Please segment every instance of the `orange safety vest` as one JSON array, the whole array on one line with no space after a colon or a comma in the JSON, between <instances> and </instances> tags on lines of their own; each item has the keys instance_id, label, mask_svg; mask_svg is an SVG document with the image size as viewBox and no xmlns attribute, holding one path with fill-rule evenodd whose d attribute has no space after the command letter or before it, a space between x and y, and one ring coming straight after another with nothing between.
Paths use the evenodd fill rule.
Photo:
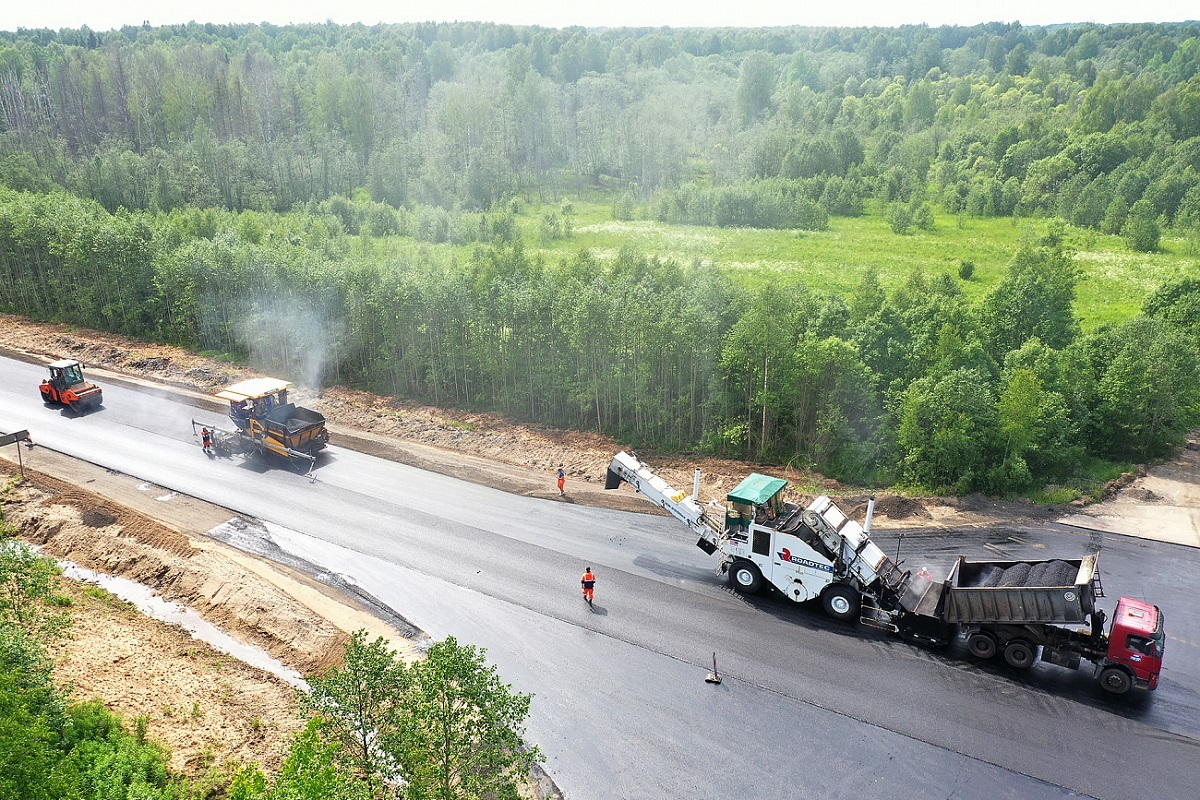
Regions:
<instances>
[{"instance_id":1,"label":"orange safety vest","mask_svg":"<svg viewBox=\"0 0 1200 800\"><path fill-rule=\"evenodd\" d=\"M584 573L581 580L583 584L584 588L593 588L596 578L594 574L590 571Z\"/></svg>"}]
</instances>

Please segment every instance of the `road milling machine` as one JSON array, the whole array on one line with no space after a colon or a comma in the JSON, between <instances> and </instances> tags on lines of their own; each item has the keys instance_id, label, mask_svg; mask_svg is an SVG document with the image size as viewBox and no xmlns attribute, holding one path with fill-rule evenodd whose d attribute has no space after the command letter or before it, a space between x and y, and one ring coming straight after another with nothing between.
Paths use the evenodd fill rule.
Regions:
<instances>
[{"instance_id":1,"label":"road milling machine","mask_svg":"<svg viewBox=\"0 0 1200 800\"><path fill-rule=\"evenodd\" d=\"M983 660L1000 654L1012 668L1027 669L1039 660L1076 670L1084 659L1094 664L1094 676L1108 693L1123 694L1132 688L1155 689L1158 683L1165 640L1163 615L1157 606L1132 598L1120 597L1110 630L1104 631L1106 616L1095 600L1104 596L1095 554L1076 559L972 562L960 556L946 579L936 582L928 573L914 575L888 556L870 539L871 502L865 527L848 518L829 497L819 496L804 508L783 501L784 480L754 473L727 494L726 502L699 503L700 471L696 470L692 494L674 489L631 453L621 452L613 458L606 476L606 490L625 482L690 528L699 538L696 544L709 555L719 555L718 572L728 575L735 590L750 594L770 586L793 602L819 600L828 616L890 631L911 642L940 647L964 637L969 653Z\"/></svg>"}]
</instances>

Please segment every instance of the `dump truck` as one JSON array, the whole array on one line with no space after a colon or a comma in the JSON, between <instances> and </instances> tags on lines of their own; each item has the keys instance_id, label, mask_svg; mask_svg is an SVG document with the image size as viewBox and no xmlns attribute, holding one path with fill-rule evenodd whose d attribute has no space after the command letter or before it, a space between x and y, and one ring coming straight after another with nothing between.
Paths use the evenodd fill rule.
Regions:
<instances>
[{"instance_id":1,"label":"dump truck","mask_svg":"<svg viewBox=\"0 0 1200 800\"><path fill-rule=\"evenodd\" d=\"M274 454L296 465L314 466L317 452L328 443L330 436L325 424L325 417L318 412L298 406L288 401L287 393L292 383L274 378L254 378L232 385L217 393L215 397L228 401L232 431L210 426L213 448L218 454L249 453ZM201 424L193 420L193 430Z\"/></svg>"},{"instance_id":2,"label":"dump truck","mask_svg":"<svg viewBox=\"0 0 1200 800\"><path fill-rule=\"evenodd\" d=\"M1039 660L1076 670L1084 660L1092 664L1095 677L1106 691L1120 695L1135 687L1148 690L1157 688L1165 644L1164 617L1159 607L1130 597L1120 597L1109 631L1104 630L1106 615L1096 602L1104 593L1097 564L1097 554L1075 559L1049 559L1018 561L971 561L960 555L945 580L914 588L903 600L896 618L898 632L907 638L939 645L964 636L969 653L985 660L1000 655L1013 668L1027 669Z\"/></svg>"},{"instance_id":3,"label":"dump truck","mask_svg":"<svg viewBox=\"0 0 1200 800\"><path fill-rule=\"evenodd\" d=\"M41 381L40 390L43 401L48 404L66 406L76 412L81 413L100 407L103 400L101 387L84 379L83 372L84 365L77 360L60 360L48 364L50 377Z\"/></svg>"},{"instance_id":4,"label":"dump truck","mask_svg":"<svg viewBox=\"0 0 1200 800\"><path fill-rule=\"evenodd\" d=\"M1094 675L1106 691L1120 695L1135 687L1152 690L1157 686L1165 640L1162 612L1154 605L1122 596L1109 632L1104 632L1105 615L1095 600L1104 596L1095 554L1080 558L1024 561L970 561L960 556L945 581L904 569L870 540L871 501L864 526L848 518L832 499L822 495L803 508L782 500L786 480L754 473L727 494L725 502L699 502L700 472L695 473L692 494L674 488L631 453L621 452L614 457L607 472L605 489L615 489L624 481L700 535L696 545L710 555L718 555L718 572L727 574L735 590L751 594L769 585L793 602L819 600L828 616L886 630L918 644L941 647L965 636L968 651L981 659L1002 653L1006 663L1023 670L1039 659L1074 670L1085 660L1095 665Z\"/></svg>"}]
</instances>

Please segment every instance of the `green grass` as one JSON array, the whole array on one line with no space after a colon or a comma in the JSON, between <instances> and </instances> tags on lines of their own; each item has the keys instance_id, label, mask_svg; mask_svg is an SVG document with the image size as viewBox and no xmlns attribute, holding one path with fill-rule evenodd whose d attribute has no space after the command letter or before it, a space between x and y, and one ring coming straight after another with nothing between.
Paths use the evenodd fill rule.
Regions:
<instances>
[{"instance_id":1,"label":"green grass","mask_svg":"<svg viewBox=\"0 0 1200 800\"><path fill-rule=\"evenodd\" d=\"M198 353L204 357L223 362L243 366L248 365L249 361L246 357L215 350L203 350Z\"/></svg>"},{"instance_id":2,"label":"green grass","mask_svg":"<svg viewBox=\"0 0 1200 800\"><path fill-rule=\"evenodd\" d=\"M937 214L934 230L895 235L881 216L869 214L856 218L831 217L829 230L821 232L757 229L735 229L667 224L649 220L614 221L610 204L572 200L571 237L542 242L538 232L543 215L554 212L564 219L562 204L521 202L517 221L530 255L541 254L550 264L573 257L586 248L601 260L614 259L623 246L644 254L723 270L749 288L795 278L815 289L847 295L856 289L865 271L874 266L885 289L899 287L916 268L930 276L945 272L955 277L969 299L976 300L1004 277L1010 260L1024 241L1035 241L1047 233L1051 221L1037 218L982 218ZM1170 279L1200 276L1200 257L1190 253L1186 241L1164 237L1159 253L1129 252L1121 238L1068 227L1066 242L1075 251L1081 277L1077 287L1076 313L1085 331L1136 316L1145 297ZM468 262L477 245L428 244L406 237L352 237L351 253L386 260ZM974 262L974 275L966 281L957 278L962 261Z\"/></svg>"},{"instance_id":3,"label":"green grass","mask_svg":"<svg viewBox=\"0 0 1200 800\"><path fill-rule=\"evenodd\" d=\"M1081 498L1094 503L1103 499L1103 490L1106 483L1119 477L1122 473L1132 472L1137 468L1130 462L1112 462L1097 458L1092 458L1081 465L1073 477L1062 484L1051 484L1031 492L1027 495L1032 502L1047 506L1061 505Z\"/></svg>"},{"instance_id":4,"label":"green grass","mask_svg":"<svg viewBox=\"0 0 1200 800\"><path fill-rule=\"evenodd\" d=\"M796 276L815 289L847 294L853 291L868 268L875 267L885 288L899 286L915 268L932 275L945 271L955 277L971 300L982 296L1004 276L1008 263L1023 241L1035 240L1048 232L1048 219L979 218L937 215L935 229L896 235L879 215L854 218L831 217L829 231L807 232L672 225L646 220L614 221L608 205L574 202L573 237L542 243L536 238L540 217L558 207L523 205L519 223L533 252L542 252L551 263L587 248L601 258L613 258L624 245L640 252L720 268L751 287ZM1160 253L1130 253L1121 238L1068 228L1067 244L1074 249L1081 276L1077 289L1076 312L1086 330L1134 317L1146 296L1168 280L1186 276L1200 276L1200 259L1187 253L1184 241L1165 238ZM975 272L969 281L957 279L962 260L975 262Z\"/></svg>"}]
</instances>

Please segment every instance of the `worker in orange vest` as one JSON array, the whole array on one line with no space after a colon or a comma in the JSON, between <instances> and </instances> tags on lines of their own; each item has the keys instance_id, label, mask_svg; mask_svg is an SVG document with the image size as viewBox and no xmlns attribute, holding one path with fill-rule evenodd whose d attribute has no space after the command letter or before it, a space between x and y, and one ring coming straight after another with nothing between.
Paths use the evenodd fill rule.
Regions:
<instances>
[{"instance_id":1,"label":"worker in orange vest","mask_svg":"<svg viewBox=\"0 0 1200 800\"><path fill-rule=\"evenodd\" d=\"M594 586L596 581L596 577L592 571L590 566L587 566L582 576L581 581L583 595L590 606L593 602L594 596Z\"/></svg>"}]
</instances>

